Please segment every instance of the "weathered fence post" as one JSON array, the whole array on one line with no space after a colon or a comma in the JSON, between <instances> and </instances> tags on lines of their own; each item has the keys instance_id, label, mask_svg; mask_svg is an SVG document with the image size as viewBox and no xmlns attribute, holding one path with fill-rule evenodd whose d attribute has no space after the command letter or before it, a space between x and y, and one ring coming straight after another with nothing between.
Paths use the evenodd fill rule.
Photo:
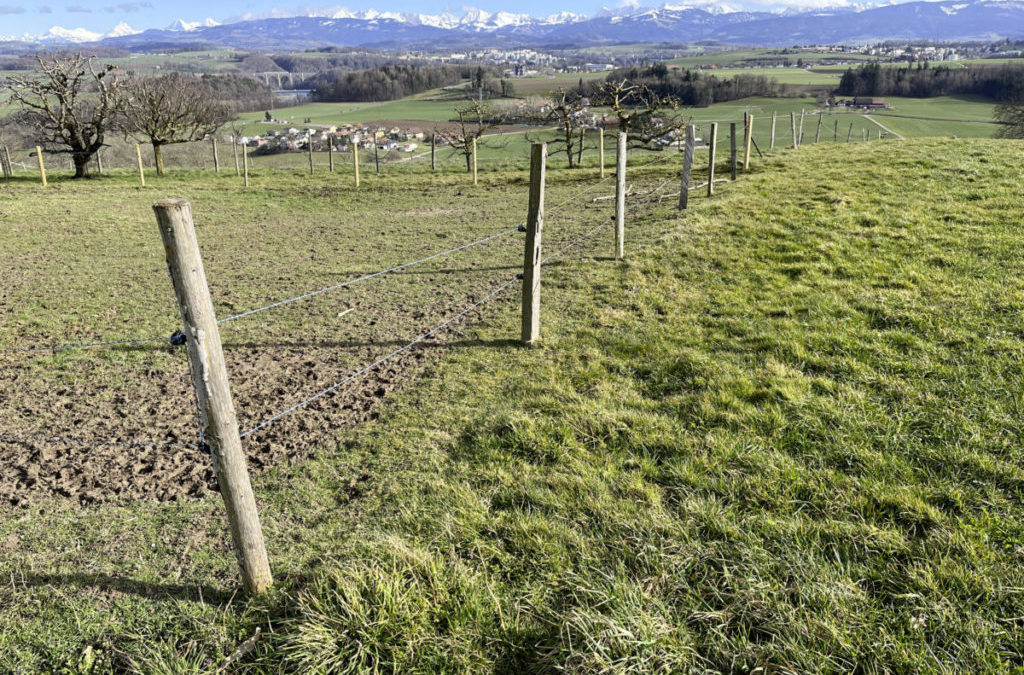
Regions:
<instances>
[{"instance_id":1,"label":"weathered fence post","mask_svg":"<svg viewBox=\"0 0 1024 675\"><path fill-rule=\"evenodd\" d=\"M212 144L213 154L215 173L219 175L220 167L218 149L216 136L214 135L212 138Z\"/></svg>"},{"instance_id":2,"label":"weathered fence post","mask_svg":"<svg viewBox=\"0 0 1024 675\"><path fill-rule=\"evenodd\" d=\"M862 129L863 140L865 143L868 139L868 132L866 128Z\"/></svg>"},{"instance_id":3,"label":"weathered fence post","mask_svg":"<svg viewBox=\"0 0 1024 675\"><path fill-rule=\"evenodd\" d=\"M436 170L436 134L431 133L431 170L434 171Z\"/></svg>"},{"instance_id":4,"label":"weathered fence post","mask_svg":"<svg viewBox=\"0 0 1024 675\"><path fill-rule=\"evenodd\" d=\"M544 214L544 202L547 143L533 143L531 151L530 189L524 256L521 339L527 345L535 343L540 338L540 296L541 252Z\"/></svg>"},{"instance_id":5,"label":"weathered fence post","mask_svg":"<svg viewBox=\"0 0 1024 675\"><path fill-rule=\"evenodd\" d=\"M142 158L140 145L136 144L137 163L141 185L145 187L145 176L143 162Z\"/></svg>"},{"instance_id":6,"label":"weathered fence post","mask_svg":"<svg viewBox=\"0 0 1024 675\"><path fill-rule=\"evenodd\" d=\"M852 136L852 132L854 124L851 121L849 128L847 140L846 142L849 143L851 140Z\"/></svg>"},{"instance_id":7,"label":"weathered fence post","mask_svg":"<svg viewBox=\"0 0 1024 675\"><path fill-rule=\"evenodd\" d=\"M823 119L822 113L819 112L819 117L815 137L815 145L820 141L820 137Z\"/></svg>"},{"instance_id":8,"label":"weathered fence post","mask_svg":"<svg viewBox=\"0 0 1024 675\"><path fill-rule=\"evenodd\" d=\"M833 138L834 143L839 141L838 140L838 125L839 121L837 118L834 123L834 140Z\"/></svg>"},{"instance_id":9,"label":"weathered fence post","mask_svg":"<svg viewBox=\"0 0 1024 675\"><path fill-rule=\"evenodd\" d=\"M358 148L359 148L358 142L352 142L353 152L353 157L354 179L355 186L357 189L360 185L359 156Z\"/></svg>"},{"instance_id":10,"label":"weathered fence post","mask_svg":"<svg viewBox=\"0 0 1024 675\"><path fill-rule=\"evenodd\" d=\"M334 157L334 148L335 138L332 134L329 138L328 149L329 168L329 172L333 174L335 172Z\"/></svg>"},{"instance_id":11,"label":"weathered fence post","mask_svg":"<svg viewBox=\"0 0 1024 675\"><path fill-rule=\"evenodd\" d=\"M11 177L11 168L7 160L7 146L5 145L0 146L0 167L4 176L5 180L10 181Z\"/></svg>"},{"instance_id":12,"label":"weathered fence post","mask_svg":"<svg viewBox=\"0 0 1024 675\"><path fill-rule=\"evenodd\" d=\"M233 133L232 138L233 152L236 175L236 177L241 175L239 158L238 147L238 135Z\"/></svg>"},{"instance_id":13,"label":"weathered fence post","mask_svg":"<svg viewBox=\"0 0 1024 675\"><path fill-rule=\"evenodd\" d=\"M243 168L243 181L244 187L248 188L250 183L249 182L249 163L248 158L247 145L243 144L242 148Z\"/></svg>"},{"instance_id":14,"label":"weathered fence post","mask_svg":"<svg viewBox=\"0 0 1024 675\"><path fill-rule=\"evenodd\" d=\"M618 136L616 162L616 205L615 254L617 261L624 257L624 230L627 151L627 133L619 132Z\"/></svg>"},{"instance_id":15,"label":"weathered fence post","mask_svg":"<svg viewBox=\"0 0 1024 675\"><path fill-rule=\"evenodd\" d=\"M804 132L805 110L801 108L801 113L800 120L798 138L799 138L798 145L802 145L803 143Z\"/></svg>"},{"instance_id":16,"label":"weathered fence post","mask_svg":"<svg viewBox=\"0 0 1024 675\"><path fill-rule=\"evenodd\" d=\"M188 201L177 199L157 202L153 207L164 246L167 264L179 306L192 367L193 383L200 411L201 423L225 505L244 586L251 595L261 593L273 583L258 513L243 451L215 314L195 233L190 206Z\"/></svg>"},{"instance_id":17,"label":"weathered fence post","mask_svg":"<svg viewBox=\"0 0 1024 675\"><path fill-rule=\"evenodd\" d=\"M879 129L878 131L877 140L882 140L882 130Z\"/></svg>"},{"instance_id":18,"label":"weathered fence post","mask_svg":"<svg viewBox=\"0 0 1024 675\"><path fill-rule=\"evenodd\" d=\"M718 123L712 123L710 131L709 148L709 159L708 188L707 193L708 197L713 196L714 186L714 179L716 155Z\"/></svg>"},{"instance_id":19,"label":"weathered fence post","mask_svg":"<svg viewBox=\"0 0 1024 675\"><path fill-rule=\"evenodd\" d=\"M688 205L689 186L692 172L692 166L694 157L695 135L695 126L691 124L686 126L685 131L685 139L683 165L681 176L679 202L679 210L685 210Z\"/></svg>"},{"instance_id":20,"label":"weathered fence post","mask_svg":"<svg viewBox=\"0 0 1024 675\"><path fill-rule=\"evenodd\" d=\"M308 158L310 176L314 174L314 167L313 144L313 139L312 135L307 137L308 151Z\"/></svg>"},{"instance_id":21,"label":"weathered fence post","mask_svg":"<svg viewBox=\"0 0 1024 675\"><path fill-rule=\"evenodd\" d=\"M375 141L374 146L375 171L376 175L380 173L379 147L379 145Z\"/></svg>"},{"instance_id":22,"label":"weathered fence post","mask_svg":"<svg viewBox=\"0 0 1024 675\"><path fill-rule=\"evenodd\" d=\"M42 149L40 146L36 146L36 151L38 160L38 164L42 187L48 186Z\"/></svg>"},{"instance_id":23,"label":"weathered fence post","mask_svg":"<svg viewBox=\"0 0 1024 675\"><path fill-rule=\"evenodd\" d=\"M97 169L98 175L102 175L103 173L102 150L98 150L96 156Z\"/></svg>"},{"instance_id":24,"label":"weathered fence post","mask_svg":"<svg viewBox=\"0 0 1024 675\"><path fill-rule=\"evenodd\" d=\"M792 144L793 149L796 149L798 146L798 139L797 134L795 112L791 111L791 122Z\"/></svg>"},{"instance_id":25,"label":"weathered fence post","mask_svg":"<svg viewBox=\"0 0 1024 675\"><path fill-rule=\"evenodd\" d=\"M599 155L599 178L602 179L605 177L605 158L604 135L604 127L599 127L599 137L598 141Z\"/></svg>"},{"instance_id":26,"label":"weathered fence post","mask_svg":"<svg viewBox=\"0 0 1024 675\"><path fill-rule=\"evenodd\" d=\"M737 145L736 122L732 122L730 125L731 170L731 181L737 181Z\"/></svg>"},{"instance_id":27,"label":"weathered fence post","mask_svg":"<svg viewBox=\"0 0 1024 675\"><path fill-rule=\"evenodd\" d=\"M477 151L477 139L475 136L472 140L472 172L473 184L476 185L478 184L478 174Z\"/></svg>"},{"instance_id":28,"label":"weathered fence post","mask_svg":"<svg viewBox=\"0 0 1024 675\"><path fill-rule=\"evenodd\" d=\"M749 114L748 113L745 134L744 172L745 171L749 170L749 166L751 154L751 146L753 139L753 125L754 119L753 115Z\"/></svg>"},{"instance_id":29,"label":"weathered fence post","mask_svg":"<svg viewBox=\"0 0 1024 675\"><path fill-rule=\"evenodd\" d=\"M770 137L770 142L769 149L774 151L776 132L776 126L777 112L773 110L772 117Z\"/></svg>"}]
</instances>

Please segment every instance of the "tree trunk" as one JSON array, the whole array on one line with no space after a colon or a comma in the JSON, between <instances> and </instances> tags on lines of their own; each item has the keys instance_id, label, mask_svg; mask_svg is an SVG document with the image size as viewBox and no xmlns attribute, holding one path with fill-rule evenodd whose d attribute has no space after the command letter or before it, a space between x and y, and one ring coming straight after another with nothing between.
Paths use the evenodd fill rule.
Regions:
<instances>
[{"instance_id":1,"label":"tree trunk","mask_svg":"<svg viewBox=\"0 0 1024 675\"><path fill-rule=\"evenodd\" d=\"M153 148L154 160L157 176L164 177L164 163L161 143L153 143Z\"/></svg>"},{"instance_id":2,"label":"tree trunk","mask_svg":"<svg viewBox=\"0 0 1024 675\"><path fill-rule=\"evenodd\" d=\"M74 178L85 178L88 174L88 166L92 158L92 153L84 152L73 152L72 159L75 171Z\"/></svg>"},{"instance_id":3,"label":"tree trunk","mask_svg":"<svg viewBox=\"0 0 1024 675\"><path fill-rule=\"evenodd\" d=\"M467 173L472 173L472 149L471 140L467 139L467 144L464 150L467 168Z\"/></svg>"}]
</instances>

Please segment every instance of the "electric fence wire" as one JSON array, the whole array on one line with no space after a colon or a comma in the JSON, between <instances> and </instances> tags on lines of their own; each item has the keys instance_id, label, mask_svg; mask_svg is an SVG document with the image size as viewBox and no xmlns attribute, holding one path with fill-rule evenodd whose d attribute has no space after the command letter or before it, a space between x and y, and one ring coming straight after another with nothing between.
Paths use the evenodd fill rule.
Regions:
<instances>
[{"instance_id":1,"label":"electric fence wire","mask_svg":"<svg viewBox=\"0 0 1024 675\"><path fill-rule=\"evenodd\" d=\"M504 283L478 301L417 337L405 345L389 353L332 385L276 414L254 427L240 434L241 438L245 438L263 429L303 407L323 397L372 370L378 366L405 352L479 307L492 299L519 280L519 275Z\"/></svg>"}]
</instances>

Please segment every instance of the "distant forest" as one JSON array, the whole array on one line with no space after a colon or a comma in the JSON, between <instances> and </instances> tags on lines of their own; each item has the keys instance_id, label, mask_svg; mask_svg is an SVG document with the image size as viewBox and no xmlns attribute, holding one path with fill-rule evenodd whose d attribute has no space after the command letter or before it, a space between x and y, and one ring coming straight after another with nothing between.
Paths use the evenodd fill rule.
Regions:
<instances>
[{"instance_id":1,"label":"distant forest","mask_svg":"<svg viewBox=\"0 0 1024 675\"><path fill-rule=\"evenodd\" d=\"M675 98L681 105L703 107L714 103L735 100L754 96L775 97L788 95L793 88L779 83L775 79L758 75L737 75L726 80L694 70L671 70L664 64L658 64L645 68L624 68L609 72L606 82L617 82L627 79L632 83L645 85L658 96ZM598 96L603 83L598 80L581 81L578 88L582 95L592 97Z\"/></svg>"},{"instance_id":2,"label":"distant forest","mask_svg":"<svg viewBox=\"0 0 1024 675\"><path fill-rule=\"evenodd\" d=\"M926 62L915 66L898 68L871 64L848 70L842 77L836 94L851 96L897 96L923 98L939 96L972 94L989 97L997 101L1016 101L1024 97L1024 65L976 66L952 69L945 66L932 67Z\"/></svg>"},{"instance_id":3,"label":"distant forest","mask_svg":"<svg viewBox=\"0 0 1024 675\"><path fill-rule=\"evenodd\" d=\"M382 67L352 72L332 71L318 74L311 83L319 100L335 102L351 101L355 102L386 101L395 100L432 89L459 84L468 79L473 92L481 92L486 96L514 96L510 82L500 78L495 69L476 66L443 66L389 65Z\"/></svg>"}]
</instances>

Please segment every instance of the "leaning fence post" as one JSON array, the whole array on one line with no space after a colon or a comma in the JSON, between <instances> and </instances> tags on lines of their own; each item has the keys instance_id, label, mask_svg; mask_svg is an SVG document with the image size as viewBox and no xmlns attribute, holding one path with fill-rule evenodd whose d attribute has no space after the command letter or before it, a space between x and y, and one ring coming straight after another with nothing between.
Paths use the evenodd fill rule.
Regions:
<instances>
[{"instance_id":1,"label":"leaning fence post","mask_svg":"<svg viewBox=\"0 0 1024 675\"><path fill-rule=\"evenodd\" d=\"M136 144L137 163L141 185L145 187L145 177L140 145Z\"/></svg>"},{"instance_id":2,"label":"leaning fence post","mask_svg":"<svg viewBox=\"0 0 1024 675\"><path fill-rule=\"evenodd\" d=\"M473 136L472 143L472 172L473 184L476 185L478 184L478 175L477 152L477 138Z\"/></svg>"},{"instance_id":3,"label":"leaning fence post","mask_svg":"<svg viewBox=\"0 0 1024 675\"><path fill-rule=\"evenodd\" d=\"M754 120L753 115L747 113L747 120L745 134L744 172L745 171L749 170L749 166L751 153L751 145L753 138L753 124Z\"/></svg>"},{"instance_id":4,"label":"leaning fence post","mask_svg":"<svg viewBox=\"0 0 1024 675\"><path fill-rule=\"evenodd\" d=\"M853 126L854 126L853 122L851 122L849 128L847 140L846 142L848 143L851 141L852 135Z\"/></svg>"},{"instance_id":5,"label":"leaning fence post","mask_svg":"<svg viewBox=\"0 0 1024 675\"><path fill-rule=\"evenodd\" d=\"M819 112L819 117L815 137L815 144L819 143L821 131L822 125L822 113Z\"/></svg>"},{"instance_id":6,"label":"leaning fence post","mask_svg":"<svg viewBox=\"0 0 1024 675\"><path fill-rule=\"evenodd\" d=\"M776 131L776 126L777 112L773 110L772 117L770 137L770 142L769 149L774 151Z\"/></svg>"},{"instance_id":7,"label":"leaning fence post","mask_svg":"<svg viewBox=\"0 0 1024 675\"><path fill-rule=\"evenodd\" d=\"M41 146L36 146L36 151L38 160L38 164L42 186L45 187L48 185L47 180L42 150Z\"/></svg>"},{"instance_id":8,"label":"leaning fence post","mask_svg":"<svg viewBox=\"0 0 1024 675\"><path fill-rule=\"evenodd\" d=\"M167 263L184 326L202 426L225 505L244 586L249 593L260 594L273 583L256 504L241 443L218 326L195 233L189 201L178 199L158 201L153 207L164 246Z\"/></svg>"},{"instance_id":9,"label":"leaning fence post","mask_svg":"<svg viewBox=\"0 0 1024 675\"><path fill-rule=\"evenodd\" d=\"M618 261L624 257L624 230L627 152L627 133L619 132L618 136L616 162L616 218L615 241L615 257Z\"/></svg>"},{"instance_id":10,"label":"leaning fence post","mask_svg":"<svg viewBox=\"0 0 1024 675\"><path fill-rule=\"evenodd\" d=\"M248 145L243 144L242 148L243 168L243 179L244 187L249 188L249 163L247 149Z\"/></svg>"},{"instance_id":11,"label":"leaning fence post","mask_svg":"<svg viewBox=\"0 0 1024 675\"><path fill-rule=\"evenodd\" d=\"M215 134L212 138L212 144L213 154L215 173L219 174L220 170L220 166L219 159L217 141Z\"/></svg>"},{"instance_id":12,"label":"leaning fence post","mask_svg":"<svg viewBox=\"0 0 1024 675\"><path fill-rule=\"evenodd\" d=\"M802 145L803 141L804 134L804 130L805 110L801 108L801 113L800 120L798 138L798 145Z\"/></svg>"},{"instance_id":13,"label":"leaning fence post","mask_svg":"<svg viewBox=\"0 0 1024 675\"><path fill-rule=\"evenodd\" d=\"M736 124L737 123L733 122L730 125L731 161L731 181L737 181L737 147Z\"/></svg>"},{"instance_id":14,"label":"leaning fence post","mask_svg":"<svg viewBox=\"0 0 1024 675\"><path fill-rule=\"evenodd\" d=\"M793 149L796 149L798 146L798 141L796 125L796 121L795 112L791 111L791 128Z\"/></svg>"},{"instance_id":15,"label":"leaning fence post","mask_svg":"<svg viewBox=\"0 0 1024 675\"><path fill-rule=\"evenodd\" d=\"M709 160L708 183L708 188L707 193L708 197L712 197L714 190L714 179L716 155L718 123L711 123L709 143Z\"/></svg>"},{"instance_id":16,"label":"leaning fence post","mask_svg":"<svg viewBox=\"0 0 1024 675\"><path fill-rule=\"evenodd\" d=\"M360 185L359 158L358 148L359 146L358 142L352 142L353 152L353 157L354 179L355 186L357 189Z\"/></svg>"},{"instance_id":17,"label":"leaning fence post","mask_svg":"<svg viewBox=\"0 0 1024 675\"><path fill-rule=\"evenodd\" d=\"M599 153L599 178L602 179L605 177L605 158L604 135L604 127L598 127L599 135L598 143Z\"/></svg>"},{"instance_id":18,"label":"leaning fence post","mask_svg":"<svg viewBox=\"0 0 1024 675\"><path fill-rule=\"evenodd\" d=\"M544 214L544 202L547 143L533 143L531 150L530 189L524 256L521 339L524 344L532 344L540 338L540 296L541 248Z\"/></svg>"},{"instance_id":19,"label":"leaning fence post","mask_svg":"<svg viewBox=\"0 0 1024 675\"><path fill-rule=\"evenodd\" d=\"M689 186L691 177L694 156L695 134L695 126L691 124L686 126L685 131L684 158L681 176L679 204L678 209L685 210L688 205Z\"/></svg>"}]
</instances>

